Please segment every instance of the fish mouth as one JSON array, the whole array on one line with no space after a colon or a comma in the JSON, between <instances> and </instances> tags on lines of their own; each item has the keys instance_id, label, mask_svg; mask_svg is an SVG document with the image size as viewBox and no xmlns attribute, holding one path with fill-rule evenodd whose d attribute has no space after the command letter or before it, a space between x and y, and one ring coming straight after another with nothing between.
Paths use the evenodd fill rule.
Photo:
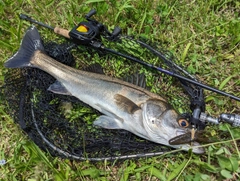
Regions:
<instances>
[{"instance_id":1,"label":"fish mouth","mask_svg":"<svg viewBox=\"0 0 240 181\"><path fill-rule=\"evenodd\" d=\"M210 139L208 135L207 137L207 131L203 130L199 130L192 132L194 133L193 135L191 131L185 132L181 130L182 131L177 131L176 134L177 136L173 138L170 139L169 142L170 145L187 144L188 144L192 143L196 141L196 142L205 143L210 143L213 141L211 140Z\"/></svg>"},{"instance_id":2,"label":"fish mouth","mask_svg":"<svg viewBox=\"0 0 240 181\"><path fill-rule=\"evenodd\" d=\"M172 145L187 144L191 143L192 139L191 132L177 131L176 130L176 135L178 135L174 137L169 140L169 144Z\"/></svg>"},{"instance_id":3,"label":"fish mouth","mask_svg":"<svg viewBox=\"0 0 240 181\"><path fill-rule=\"evenodd\" d=\"M181 149L186 150L192 149L193 152L197 154L203 154L205 151L197 141L196 143L197 138L192 139L192 135L190 131L188 132L184 131L180 130L182 131L177 131L176 134L177 136L170 139L169 141L169 145L170 145L173 147L183 148Z\"/></svg>"}]
</instances>

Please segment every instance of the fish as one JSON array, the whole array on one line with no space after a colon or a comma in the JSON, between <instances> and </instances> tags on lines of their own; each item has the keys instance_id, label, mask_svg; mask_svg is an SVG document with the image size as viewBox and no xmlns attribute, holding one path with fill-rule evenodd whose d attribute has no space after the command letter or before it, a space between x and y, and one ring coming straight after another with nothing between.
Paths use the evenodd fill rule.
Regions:
<instances>
[{"instance_id":1,"label":"fish","mask_svg":"<svg viewBox=\"0 0 240 181\"><path fill-rule=\"evenodd\" d=\"M160 144L187 151L190 149L197 154L205 153L203 147L197 142L175 145L177 144L169 145L169 140L177 136L187 133L191 131L189 127L186 127L187 123L182 124L184 120L178 121L179 115L170 105L165 98L148 90L141 85L143 81L142 82L141 76L137 84L126 81L102 74L101 72L91 72L77 69L63 64L55 60L46 54L39 32L35 26L31 26L26 32L21 42L19 50L10 58L5 62L4 66L7 68L16 68L31 67L40 69L53 76L56 80L56 82L49 86L48 91L58 94L73 96L102 113L93 123L94 126L109 129L121 129L126 130L144 139Z\"/></svg>"}]
</instances>

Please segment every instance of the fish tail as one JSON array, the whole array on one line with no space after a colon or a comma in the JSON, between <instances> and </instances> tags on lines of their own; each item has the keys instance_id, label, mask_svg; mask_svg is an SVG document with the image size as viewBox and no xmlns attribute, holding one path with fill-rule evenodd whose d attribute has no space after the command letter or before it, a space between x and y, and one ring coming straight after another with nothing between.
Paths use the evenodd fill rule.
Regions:
<instances>
[{"instance_id":1,"label":"fish tail","mask_svg":"<svg viewBox=\"0 0 240 181\"><path fill-rule=\"evenodd\" d=\"M32 66L31 64L31 60L36 50L37 51L44 51L44 48L42 43L41 38L37 29L35 26L31 26L27 31L24 36L21 43L19 50L9 59L5 62L4 66L7 68L16 68Z\"/></svg>"}]
</instances>

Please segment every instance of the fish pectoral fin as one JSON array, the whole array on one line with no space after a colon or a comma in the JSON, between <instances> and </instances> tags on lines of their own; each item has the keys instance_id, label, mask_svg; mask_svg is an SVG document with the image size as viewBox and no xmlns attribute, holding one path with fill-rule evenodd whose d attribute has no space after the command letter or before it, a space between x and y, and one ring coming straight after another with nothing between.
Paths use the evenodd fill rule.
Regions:
<instances>
[{"instance_id":1,"label":"fish pectoral fin","mask_svg":"<svg viewBox=\"0 0 240 181\"><path fill-rule=\"evenodd\" d=\"M113 96L115 97L114 98L115 102L119 108L129 113L130 114L134 114L134 112L140 109L142 109L132 101L126 97L122 95L118 94L117 94Z\"/></svg>"},{"instance_id":2,"label":"fish pectoral fin","mask_svg":"<svg viewBox=\"0 0 240 181\"><path fill-rule=\"evenodd\" d=\"M122 122L119 120L115 118L104 115L103 115L99 117L93 122L93 125L101 127L107 129L122 129Z\"/></svg>"},{"instance_id":3,"label":"fish pectoral fin","mask_svg":"<svg viewBox=\"0 0 240 181\"><path fill-rule=\"evenodd\" d=\"M67 95L71 95L71 93L60 83L62 82L57 81L56 82L50 85L48 89L48 91L50 91L57 94Z\"/></svg>"}]
</instances>

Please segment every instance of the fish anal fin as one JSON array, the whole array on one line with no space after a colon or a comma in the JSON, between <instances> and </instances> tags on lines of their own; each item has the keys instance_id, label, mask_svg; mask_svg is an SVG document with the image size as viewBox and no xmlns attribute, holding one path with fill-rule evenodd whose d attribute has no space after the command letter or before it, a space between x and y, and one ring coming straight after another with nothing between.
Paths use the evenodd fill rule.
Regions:
<instances>
[{"instance_id":1,"label":"fish anal fin","mask_svg":"<svg viewBox=\"0 0 240 181\"><path fill-rule=\"evenodd\" d=\"M104 115L100 116L93 122L93 125L101 127L107 129L122 129L121 123L122 125L121 121L120 121L115 118Z\"/></svg>"},{"instance_id":2,"label":"fish anal fin","mask_svg":"<svg viewBox=\"0 0 240 181\"><path fill-rule=\"evenodd\" d=\"M56 82L50 85L48 89L48 91L50 91L57 94L67 95L71 95L71 93L60 83L62 82L57 81Z\"/></svg>"},{"instance_id":3,"label":"fish anal fin","mask_svg":"<svg viewBox=\"0 0 240 181\"><path fill-rule=\"evenodd\" d=\"M132 101L126 97L122 95L118 94L117 94L115 95L114 96L115 102L120 109L122 109L130 114L132 114L136 111L140 109L142 109Z\"/></svg>"}]
</instances>

